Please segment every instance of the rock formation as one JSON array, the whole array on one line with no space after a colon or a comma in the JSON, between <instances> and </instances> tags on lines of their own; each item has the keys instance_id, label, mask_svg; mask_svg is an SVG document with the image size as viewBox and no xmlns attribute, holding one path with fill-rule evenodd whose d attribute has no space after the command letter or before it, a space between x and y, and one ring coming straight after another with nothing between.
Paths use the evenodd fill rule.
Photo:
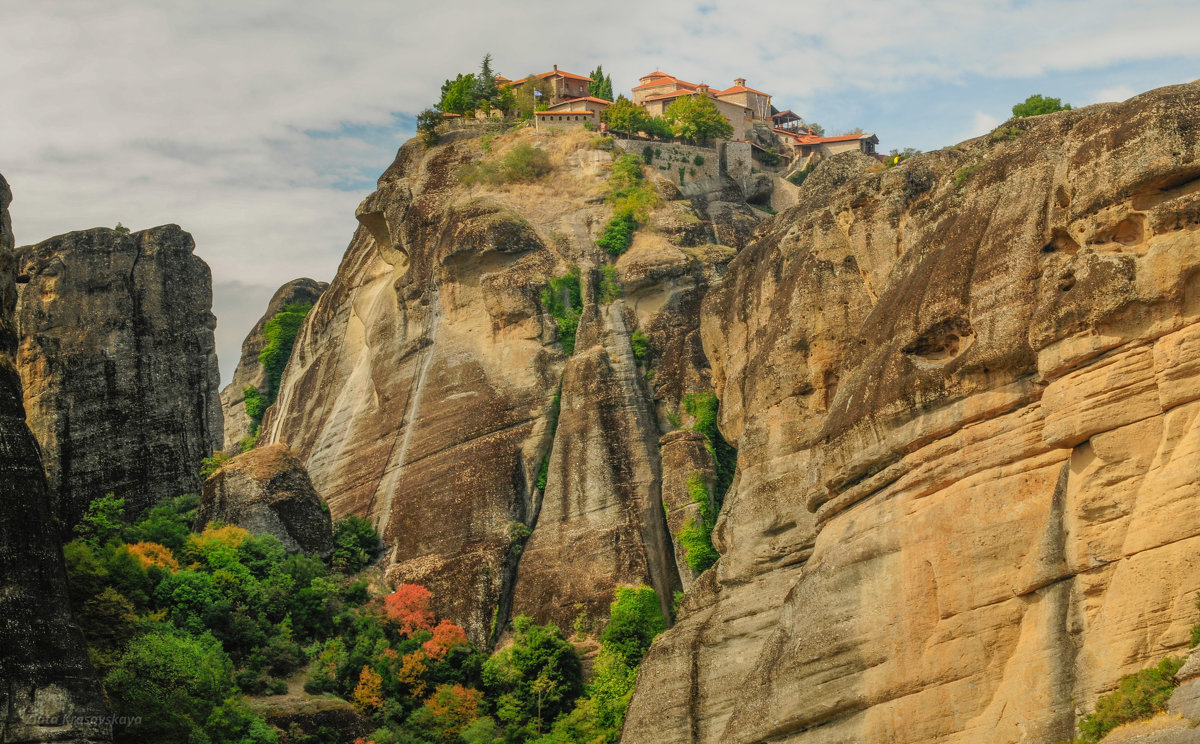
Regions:
<instances>
[{"instance_id":1,"label":"rock formation","mask_svg":"<svg viewBox=\"0 0 1200 744\"><path fill-rule=\"evenodd\" d=\"M223 412L224 434L224 447L229 448L234 446L251 432L251 421L245 410L243 390L249 385L265 392L266 373L258 357L267 344L263 329L267 322L289 305L312 305L328 286L327 282L319 282L305 277L290 281L279 288L270 299L266 310L243 341L242 352L231 382L222 390L220 395Z\"/></svg>"},{"instance_id":2,"label":"rock formation","mask_svg":"<svg viewBox=\"0 0 1200 744\"><path fill-rule=\"evenodd\" d=\"M717 232L741 239L756 210L729 208L714 217L661 184L669 202L654 217L664 228L642 235L614 267L626 290L623 299L601 292L598 267L613 262L594 242L612 209L603 202L610 152L589 149L590 135L537 139L518 131L491 142L486 156L477 133L463 131L430 148L408 142L358 211L359 226L333 282L309 314L298 337L275 405L264 418L261 442L286 442L298 452L334 514L368 516L390 548L388 577L430 586L438 614L455 618L477 642L492 638L512 611L569 625L581 611L597 619L606 614L615 584L652 583L667 602L680 583L662 509L658 436L668 428L668 413L685 393L712 389L699 338L697 309L704 291L738 247L712 245ZM460 185L460 169L527 140L547 151L555 167L546 184ZM565 276L573 264L582 267L582 314L574 356L564 354L540 294L551 278ZM640 362L630 348L635 328L649 338L650 353ZM562 421L554 427L555 399L560 391Z\"/></svg>"},{"instance_id":3,"label":"rock formation","mask_svg":"<svg viewBox=\"0 0 1200 744\"><path fill-rule=\"evenodd\" d=\"M211 307L211 278L208 266L194 254L193 238L174 224L129 234L101 228L66 234L17 250L18 296L16 315L20 337L18 361L29 425L41 446L56 514L66 531L77 522L91 500L112 492L126 500L126 513L133 517L160 498L199 492L201 460L221 446L222 428Z\"/></svg>"},{"instance_id":4,"label":"rock formation","mask_svg":"<svg viewBox=\"0 0 1200 744\"><path fill-rule=\"evenodd\" d=\"M739 449L739 469L713 538L723 557L689 591L678 623L655 643L643 664L622 737L623 743L1053 742L1072 738L1075 721L1122 676L1187 647L1200 587L1200 121L1200 83L1154 91L1127 101L1010 122L993 134L885 169L848 155L832 159L804 183L797 206L773 219L704 299L701 331L721 405L720 429Z\"/></svg>"},{"instance_id":5,"label":"rock formation","mask_svg":"<svg viewBox=\"0 0 1200 744\"><path fill-rule=\"evenodd\" d=\"M51 512L49 496L36 443L26 424L19 379L14 362L17 344L13 314L16 297L12 228L7 208L12 198L7 182L0 175L0 742L7 744L31 744L56 741L101 742L111 741L111 724L101 719L108 714L107 703L88 656L83 637L71 616L62 550Z\"/></svg>"},{"instance_id":6,"label":"rock formation","mask_svg":"<svg viewBox=\"0 0 1200 744\"><path fill-rule=\"evenodd\" d=\"M327 556L333 549L331 517L328 508L314 489L302 462L284 444L275 444L242 453L226 463L205 481L194 530L201 531L208 523L217 521L242 527L255 534L271 534L278 538L287 550Z\"/></svg>"}]
</instances>

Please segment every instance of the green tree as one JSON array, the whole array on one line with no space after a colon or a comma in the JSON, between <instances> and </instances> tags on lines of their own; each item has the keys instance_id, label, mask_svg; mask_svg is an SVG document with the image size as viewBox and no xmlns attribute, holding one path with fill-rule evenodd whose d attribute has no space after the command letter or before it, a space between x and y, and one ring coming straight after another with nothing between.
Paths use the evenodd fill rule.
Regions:
<instances>
[{"instance_id":1,"label":"green tree","mask_svg":"<svg viewBox=\"0 0 1200 744\"><path fill-rule=\"evenodd\" d=\"M382 546L379 536L369 520L352 515L348 515L334 523L334 550L330 560L336 570L350 573L356 572L372 561Z\"/></svg>"},{"instance_id":2,"label":"green tree","mask_svg":"<svg viewBox=\"0 0 1200 744\"><path fill-rule=\"evenodd\" d=\"M613 101L613 92L611 76L606 76L602 69L602 65L598 65L588 76L593 79L588 85L588 92L590 96L604 100Z\"/></svg>"},{"instance_id":3,"label":"green tree","mask_svg":"<svg viewBox=\"0 0 1200 744\"><path fill-rule=\"evenodd\" d=\"M171 741L188 742L195 733L201 733L212 712L232 694L232 665L216 640L211 637L185 637L166 632L154 632L135 638L105 680L105 688L112 702L114 715L140 718L140 723L120 732L119 741L152 744Z\"/></svg>"},{"instance_id":4,"label":"green tree","mask_svg":"<svg viewBox=\"0 0 1200 744\"><path fill-rule=\"evenodd\" d=\"M417 115L416 119L418 136L422 144L427 147L437 144L439 137L437 131L437 127L442 121L442 112L436 108L426 108Z\"/></svg>"},{"instance_id":5,"label":"green tree","mask_svg":"<svg viewBox=\"0 0 1200 744\"><path fill-rule=\"evenodd\" d=\"M707 95L690 95L680 97L671 103L664 112L663 117L671 125L675 135L686 141L704 144L713 139L729 139L733 133L733 126L717 108L715 102Z\"/></svg>"},{"instance_id":6,"label":"green tree","mask_svg":"<svg viewBox=\"0 0 1200 744\"><path fill-rule=\"evenodd\" d=\"M108 493L104 497L93 500L89 505L83 517L74 529L75 534L83 541L95 547L103 546L111 540L119 538L124 527L124 498L116 498L113 493Z\"/></svg>"},{"instance_id":7,"label":"green tree","mask_svg":"<svg viewBox=\"0 0 1200 744\"><path fill-rule=\"evenodd\" d=\"M551 721L570 708L583 691L581 661L577 652L555 625L536 626L529 617L519 616L513 620L514 635L513 643L495 654L484 663L482 671L483 688L496 703L496 716L506 726L511 739L522 731L535 734L539 721Z\"/></svg>"},{"instance_id":8,"label":"green tree","mask_svg":"<svg viewBox=\"0 0 1200 744\"><path fill-rule=\"evenodd\" d=\"M492 55L488 52L481 61L479 74L475 76L473 93L476 100L481 103L490 103L496 99L498 91L492 66Z\"/></svg>"},{"instance_id":9,"label":"green tree","mask_svg":"<svg viewBox=\"0 0 1200 744\"><path fill-rule=\"evenodd\" d=\"M821 137L825 136L825 130L823 126L815 122L808 122L804 125L810 132L816 136Z\"/></svg>"},{"instance_id":10,"label":"green tree","mask_svg":"<svg viewBox=\"0 0 1200 744\"><path fill-rule=\"evenodd\" d=\"M1012 107L1013 118L1020 118L1050 113L1063 110L1072 110L1072 105L1062 103L1061 99L1045 97L1040 94L1035 94L1027 98L1024 102L1016 104Z\"/></svg>"},{"instance_id":11,"label":"green tree","mask_svg":"<svg viewBox=\"0 0 1200 744\"><path fill-rule=\"evenodd\" d=\"M633 587L617 587L615 597L610 606L610 619L601 636L601 640L606 650L620 655L630 667L638 665L654 639L666 629L666 621L662 613L659 597L653 588L645 586Z\"/></svg>"},{"instance_id":12,"label":"green tree","mask_svg":"<svg viewBox=\"0 0 1200 744\"><path fill-rule=\"evenodd\" d=\"M544 109L550 99L552 92L549 81L532 74L529 74L514 92L515 111L521 118L530 119L536 110Z\"/></svg>"},{"instance_id":13,"label":"green tree","mask_svg":"<svg viewBox=\"0 0 1200 744\"><path fill-rule=\"evenodd\" d=\"M601 118L612 130L629 137L643 129L647 120L646 114L641 107L636 105L626 97L622 95L601 114Z\"/></svg>"},{"instance_id":14,"label":"green tree","mask_svg":"<svg viewBox=\"0 0 1200 744\"><path fill-rule=\"evenodd\" d=\"M453 80L446 80L442 87L442 97L438 106L442 111L464 115L474 111L477 104L476 91L476 78L474 74L460 74Z\"/></svg>"}]
</instances>

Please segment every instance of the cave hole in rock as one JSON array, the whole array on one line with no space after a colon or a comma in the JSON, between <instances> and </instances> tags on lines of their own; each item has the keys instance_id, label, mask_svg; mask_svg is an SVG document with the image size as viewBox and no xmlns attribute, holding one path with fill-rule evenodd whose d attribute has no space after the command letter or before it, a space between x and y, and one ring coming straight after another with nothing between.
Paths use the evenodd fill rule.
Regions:
<instances>
[{"instance_id":1,"label":"cave hole in rock","mask_svg":"<svg viewBox=\"0 0 1200 744\"><path fill-rule=\"evenodd\" d=\"M916 360L939 365L947 363L964 353L974 341L975 333L968 320L964 317L958 316L938 322L921 334L911 343L903 349L903 353Z\"/></svg>"},{"instance_id":2,"label":"cave hole in rock","mask_svg":"<svg viewBox=\"0 0 1200 744\"><path fill-rule=\"evenodd\" d=\"M1194 193L1200 192L1200 169L1191 168L1153 180L1141 187L1133 197L1131 204L1135 210L1145 210L1150 209L1166 201Z\"/></svg>"},{"instance_id":3,"label":"cave hole in rock","mask_svg":"<svg viewBox=\"0 0 1200 744\"><path fill-rule=\"evenodd\" d=\"M1051 253L1060 252L1073 255L1079 250L1079 244L1069 235L1068 231L1062 228L1053 228L1051 236L1051 240L1041 249L1043 253Z\"/></svg>"}]
</instances>

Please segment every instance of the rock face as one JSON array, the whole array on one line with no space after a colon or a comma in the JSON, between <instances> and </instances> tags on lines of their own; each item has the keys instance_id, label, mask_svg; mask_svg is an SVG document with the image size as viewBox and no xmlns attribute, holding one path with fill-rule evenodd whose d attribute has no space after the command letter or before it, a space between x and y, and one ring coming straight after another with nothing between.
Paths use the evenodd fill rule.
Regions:
<instances>
[{"instance_id":1,"label":"rock face","mask_svg":"<svg viewBox=\"0 0 1200 744\"><path fill-rule=\"evenodd\" d=\"M430 148L408 142L358 211L358 229L335 278L301 327L275 406L266 414L260 442L286 442L300 455L335 516L364 515L376 524L390 548L390 579L428 585L439 614L456 619L477 642L493 638L513 611L569 625L582 611L596 619L606 615L615 584L651 583L667 601L680 583L662 509L658 437L669 426L665 413L686 392L712 389L700 345L697 308L707 284L733 256L734 248L711 245L717 229L739 237L743 233L677 199L661 210L673 214L662 231L642 236L614 268L626 291L622 299L600 290L600 266L613 262L594 242L612 209L602 201L611 153L588 148L586 132L547 139L516 131L489 143L492 158L527 140L549 153L555 171L542 183L467 187L458 182L459 169L485 156L477 133L463 131ZM574 356L565 355L540 296L549 279L566 275L573 264L582 268L582 314ZM650 352L639 362L630 349L635 328L649 338ZM554 427L555 393L561 393L561 417ZM537 485L544 461L547 475L544 487Z\"/></svg>"},{"instance_id":2,"label":"rock face","mask_svg":"<svg viewBox=\"0 0 1200 744\"><path fill-rule=\"evenodd\" d=\"M720 429L739 449L739 470L713 537L723 557L688 593L679 622L654 644L639 674L622 742L679 742L1049 742L1072 738L1076 719L1122 676L1187 647L1200 583L1200 124L1200 83L1151 92L1129 101L1011 122L995 134L868 173L852 157L831 160L804 183L798 206L781 215L732 262L723 283L704 300L701 333L721 402Z\"/></svg>"},{"instance_id":3,"label":"rock face","mask_svg":"<svg viewBox=\"0 0 1200 744\"><path fill-rule=\"evenodd\" d=\"M279 539L288 551L328 556L333 550L332 525L328 508L314 489L303 464L285 444L275 444L254 449L235 457L212 474L205 483L194 529L200 532L210 522L217 521L242 527L256 534L271 534Z\"/></svg>"},{"instance_id":4,"label":"rock face","mask_svg":"<svg viewBox=\"0 0 1200 744\"><path fill-rule=\"evenodd\" d=\"M211 306L211 278L208 266L194 254L193 238L174 224L129 234L101 228L66 234L17 250L19 296L16 313L21 342L17 358L29 424L42 449L55 512L66 531L78 521L90 501L111 492L126 499L127 514L134 516L160 498L199 492L201 460L221 446L222 428Z\"/></svg>"},{"instance_id":5,"label":"rock face","mask_svg":"<svg viewBox=\"0 0 1200 744\"><path fill-rule=\"evenodd\" d=\"M279 288L270 299L266 310L243 341L241 356L231 382L221 392L220 396L223 413L224 435L224 446L228 448L235 445L250 433L252 423L245 410L243 389L251 384L261 391L265 391L266 373L258 358L267 343L264 333L264 325L289 305L312 305L328 286L327 282L319 282L305 277L290 281Z\"/></svg>"},{"instance_id":6,"label":"rock face","mask_svg":"<svg viewBox=\"0 0 1200 744\"><path fill-rule=\"evenodd\" d=\"M4 744L28 744L63 741L97 743L111 741L111 725L99 721L109 713L106 699L89 660L83 637L71 616L62 550L51 512L49 496L36 443L25 422L20 383L14 361L17 344L13 314L16 299L12 228L7 208L12 198L7 182L0 175L0 741Z\"/></svg>"}]
</instances>

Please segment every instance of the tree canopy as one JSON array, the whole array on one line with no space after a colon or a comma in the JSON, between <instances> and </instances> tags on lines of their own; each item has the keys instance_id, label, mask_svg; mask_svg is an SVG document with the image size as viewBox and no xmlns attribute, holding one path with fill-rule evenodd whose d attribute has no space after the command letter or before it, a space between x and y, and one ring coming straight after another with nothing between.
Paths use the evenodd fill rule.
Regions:
<instances>
[{"instance_id":1,"label":"tree canopy","mask_svg":"<svg viewBox=\"0 0 1200 744\"><path fill-rule=\"evenodd\" d=\"M601 114L601 118L612 130L629 136L643 129L648 118L643 109L622 95Z\"/></svg>"},{"instance_id":2,"label":"tree canopy","mask_svg":"<svg viewBox=\"0 0 1200 744\"><path fill-rule=\"evenodd\" d=\"M1050 113L1063 110L1072 110L1072 105L1062 103L1061 99L1045 97L1040 94L1035 94L1028 97L1024 102L1016 104L1011 108L1014 118L1020 118Z\"/></svg>"},{"instance_id":3,"label":"tree canopy","mask_svg":"<svg viewBox=\"0 0 1200 744\"><path fill-rule=\"evenodd\" d=\"M692 95L678 97L664 110L663 117L670 124L675 135L686 141L703 144L712 139L729 139L733 133L733 126L718 109L712 99L706 95Z\"/></svg>"},{"instance_id":4,"label":"tree canopy","mask_svg":"<svg viewBox=\"0 0 1200 744\"><path fill-rule=\"evenodd\" d=\"M588 85L588 92L590 96L601 99L611 101L613 100L613 90L611 76L605 75L602 69L602 65L598 65L589 75L593 80Z\"/></svg>"}]
</instances>

